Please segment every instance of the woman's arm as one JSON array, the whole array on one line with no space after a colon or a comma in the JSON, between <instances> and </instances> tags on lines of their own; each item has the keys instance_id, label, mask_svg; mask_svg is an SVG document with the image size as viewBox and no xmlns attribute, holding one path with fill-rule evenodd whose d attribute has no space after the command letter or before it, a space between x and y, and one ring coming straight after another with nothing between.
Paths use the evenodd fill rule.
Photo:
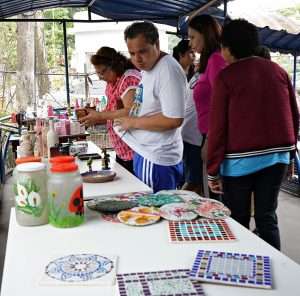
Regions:
<instances>
[{"instance_id":1,"label":"woman's arm","mask_svg":"<svg viewBox=\"0 0 300 296\"><path fill-rule=\"evenodd\" d=\"M88 126L98 124L102 124L106 122L108 120L113 120L117 118L124 117L128 116L130 110L133 103L135 93L135 89L130 89L123 97L120 102L123 102L118 106L122 108L115 111L108 111L98 112L92 109L86 109L88 113L88 115L80 119L80 122Z\"/></svg>"}]
</instances>

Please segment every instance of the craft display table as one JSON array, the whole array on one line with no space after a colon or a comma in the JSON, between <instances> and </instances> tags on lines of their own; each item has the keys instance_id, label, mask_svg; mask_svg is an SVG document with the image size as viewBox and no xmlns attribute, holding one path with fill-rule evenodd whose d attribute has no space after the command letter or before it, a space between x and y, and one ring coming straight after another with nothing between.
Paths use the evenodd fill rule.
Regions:
<instances>
[{"instance_id":1,"label":"craft display table","mask_svg":"<svg viewBox=\"0 0 300 296\"><path fill-rule=\"evenodd\" d=\"M113 171L115 171L117 175L113 181L105 183L84 183L83 190L84 198L88 199L100 197L106 195L111 195L122 194L130 192L152 192L151 188L150 188L120 165L117 163L115 163L114 156L110 157L111 163L110 165ZM89 145L87 153L99 153L101 156L101 151L93 142L88 142ZM86 163L86 161L82 161L78 160L77 163L79 166L80 172L82 173L88 170ZM94 170L101 170L101 160L94 160L92 166Z\"/></svg>"},{"instance_id":2,"label":"craft display table","mask_svg":"<svg viewBox=\"0 0 300 296\"><path fill-rule=\"evenodd\" d=\"M203 242L171 243L169 239L168 222L164 220L152 225L141 227L135 227L103 220L100 214L86 209L85 218L85 223L78 227L66 229L57 229L50 225L31 227L21 227L16 222L14 208L11 212L1 292L2 296L28 295L33 296L51 296L55 295L66 296L113 296L118 295L117 285L111 286L84 286L78 285L72 286L56 285L46 286L41 284L46 266L52 259L72 254L91 253L102 255L118 255L117 273L156 271L170 269L190 269L199 249L256 254L270 256L273 284L273 289L269 290L211 284L206 283L202 285L206 296L266 296L299 295L300 285L300 266L230 218L226 220L237 240L225 242ZM113 191L119 193L146 189L150 190L146 185L142 186L136 178L128 173L116 164L112 165L120 179L106 184L85 184L84 190L85 198L106 195Z\"/></svg>"}]
</instances>

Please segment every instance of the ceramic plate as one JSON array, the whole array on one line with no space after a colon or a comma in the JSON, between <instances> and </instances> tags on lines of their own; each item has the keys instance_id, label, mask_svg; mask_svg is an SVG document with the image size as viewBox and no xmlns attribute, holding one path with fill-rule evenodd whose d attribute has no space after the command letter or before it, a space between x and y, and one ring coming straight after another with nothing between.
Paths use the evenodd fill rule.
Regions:
<instances>
[{"instance_id":1,"label":"ceramic plate","mask_svg":"<svg viewBox=\"0 0 300 296\"><path fill-rule=\"evenodd\" d=\"M132 193L127 193L115 195L103 196L101 196L101 200L112 200L129 201L135 201L140 197L144 195L146 195L150 193L142 192L130 192Z\"/></svg>"},{"instance_id":2,"label":"ceramic plate","mask_svg":"<svg viewBox=\"0 0 300 296\"><path fill-rule=\"evenodd\" d=\"M87 207L92 210L103 212L115 213L124 210L130 209L137 206L137 202L133 201L111 200L99 200L95 199L87 202Z\"/></svg>"},{"instance_id":3,"label":"ceramic plate","mask_svg":"<svg viewBox=\"0 0 300 296\"><path fill-rule=\"evenodd\" d=\"M81 174L84 183L100 183L112 181L115 178L116 174L116 173L110 170L102 170L98 171L88 171Z\"/></svg>"},{"instance_id":4,"label":"ceramic plate","mask_svg":"<svg viewBox=\"0 0 300 296\"><path fill-rule=\"evenodd\" d=\"M174 195L176 194L171 195L167 194L159 194L155 193L157 194L149 194L141 197L137 200L140 205L145 206L153 206L158 207L166 204L182 202L184 200L178 195Z\"/></svg>"},{"instance_id":5,"label":"ceramic plate","mask_svg":"<svg viewBox=\"0 0 300 296\"><path fill-rule=\"evenodd\" d=\"M196 212L202 217L213 219L220 219L225 218L231 215L231 213L229 209L222 203L218 201L211 199L202 199L200 203L199 204L195 204L191 207L193 207L195 212Z\"/></svg>"},{"instance_id":6,"label":"ceramic plate","mask_svg":"<svg viewBox=\"0 0 300 296\"><path fill-rule=\"evenodd\" d=\"M196 193L191 191L185 190L163 190L156 193L156 194L173 195L179 196L186 202L190 202L190 201L202 199L204 197L202 197Z\"/></svg>"},{"instance_id":7,"label":"ceramic plate","mask_svg":"<svg viewBox=\"0 0 300 296\"><path fill-rule=\"evenodd\" d=\"M102 213L101 216L103 219L103 220L114 223L120 223L120 222L117 216L119 214L115 213Z\"/></svg>"},{"instance_id":8,"label":"ceramic plate","mask_svg":"<svg viewBox=\"0 0 300 296\"><path fill-rule=\"evenodd\" d=\"M160 214L158 210L154 208L148 207L137 207L130 210L125 211L121 211L118 215L118 218L122 223L133 226L143 226L155 223L156 222L160 219Z\"/></svg>"},{"instance_id":9,"label":"ceramic plate","mask_svg":"<svg viewBox=\"0 0 300 296\"><path fill-rule=\"evenodd\" d=\"M195 219L198 215L195 212L191 211L189 205L184 203L171 203L173 204L168 204L161 207L160 210L160 215L164 218L168 220L174 221L191 220Z\"/></svg>"},{"instance_id":10,"label":"ceramic plate","mask_svg":"<svg viewBox=\"0 0 300 296\"><path fill-rule=\"evenodd\" d=\"M46 267L45 273L50 277L57 280L65 282L79 282L92 280L101 277L110 272L113 268L113 262L109 259L105 257L99 255L91 254L76 254L59 258L49 263Z\"/></svg>"}]
</instances>

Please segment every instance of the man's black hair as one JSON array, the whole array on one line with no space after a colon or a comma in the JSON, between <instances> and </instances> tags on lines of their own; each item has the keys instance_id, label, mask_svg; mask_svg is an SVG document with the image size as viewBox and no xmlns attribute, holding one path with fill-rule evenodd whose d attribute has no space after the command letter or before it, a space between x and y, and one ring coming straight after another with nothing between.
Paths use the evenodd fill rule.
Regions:
<instances>
[{"instance_id":1,"label":"man's black hair","mask_svg":"<svg viewBox=\"0 0 300 296\"><path fill-rule=\"evenodd\" d=\"M243 19L236 19L238 20L233 20L225 24L221 37L221 43L223 47L227 47L230 51L233 56L237 59L239 59L251 56L255 54L255 50L259 44L259 40L257 28L254 25Z\"/></svg>"},{"instance_id":2,"label":"man's black hair","mask_svg":"<svg viewBox=\"0 0 300 296\"><path fill-rule=\"evenodd\" d=\"M126 28L124 34L125 41L127 41L127 39L133 39L137 37L139 35L143 35L148 43L153 44L155 44L159 39L158 29L156 27L153 23L144 21L145 22L135 22Z\"/></svg>"}]
</instances>

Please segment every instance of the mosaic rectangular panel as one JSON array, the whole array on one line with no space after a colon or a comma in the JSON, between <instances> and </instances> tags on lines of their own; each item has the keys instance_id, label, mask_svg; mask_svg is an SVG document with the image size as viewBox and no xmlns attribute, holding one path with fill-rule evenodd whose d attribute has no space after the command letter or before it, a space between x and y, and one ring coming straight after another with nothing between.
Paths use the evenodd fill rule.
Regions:
<instances>
[{"instance_id":1,"label":"mosaic rectangular panel","mask_svg":"<svg viewBox=\"0 0 300 296\"><path fill-rule=\"evenodd\" d=\"M165 296L205 296L201 284L198 282L192 282L189 278L188 274L189 270L185 269L181 269L179 270L171 270L152 272L141 272L135 273L117 274L117 278L120 296L158 296L156 295Z\"/></svg>"},{"instance_id":2,"label":"mosaic rectangular panel","mask_svg":"<svg viewBox=\"0 0 300 296\"><path fill-rule=\"evenodd\" d=\"M199 219L201 220L185 221L169 221L169 234L171 242L182 242L205 241L231 241L236 239L234 235L228 225L226 221L222 219Z\"/></svg>"},{"instance_id":3,"label":"mosaic rectangular panel","mask_svg":"<svg viewBox=\"0 0 300 296\"><path fill-rule=\"evenodd\" d=\"M201 250L199 250L190 273L190 278L194 280L198 280L206 282L220 283L230 285L253 287L260 288L272 288L272 281L270 257L266 256L236 253Z\"/></svg>"}]
</instances>

